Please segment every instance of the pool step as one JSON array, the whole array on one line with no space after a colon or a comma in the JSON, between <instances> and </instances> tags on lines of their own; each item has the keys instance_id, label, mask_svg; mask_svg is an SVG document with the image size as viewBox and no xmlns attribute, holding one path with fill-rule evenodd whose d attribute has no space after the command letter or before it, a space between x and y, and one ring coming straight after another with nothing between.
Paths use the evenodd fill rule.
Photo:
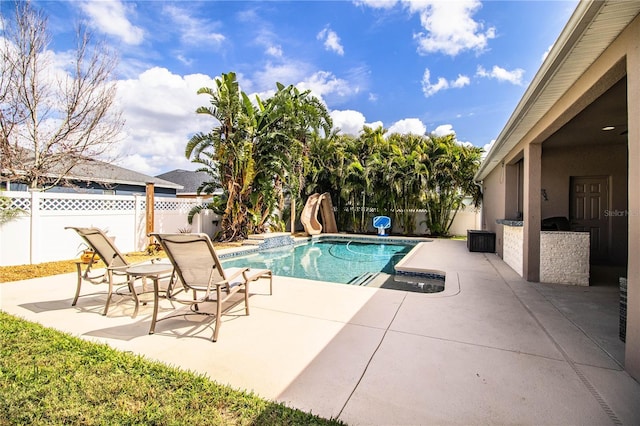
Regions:
<instances>
[{"instance_id":1,"label":"pool step","mask_svg":"<svg viewBox=\"0 0 640 426\"><path fill-rule=\"evenodd\" d=\"M378 272L373 273L371 272L367 272L351 280L348 284L353 285L364 286L368 285L368 283L375 279L380 273Z\"/></svg>"},{"instance_id":2,"label":"pool step","mask_svg":"<svg viewBox=\"0 0 640 426\"><path fill-rule=\"evenodd\" d=\"M265 233L263 234L254 234L248 235L247 239L242 242L243 245L256 246L262 245L266 243L269 245L269 240L288 239L292 238L290 233ZM281 245L282 244L277 244L273 246Z\"/></svg>"}]
</instances>

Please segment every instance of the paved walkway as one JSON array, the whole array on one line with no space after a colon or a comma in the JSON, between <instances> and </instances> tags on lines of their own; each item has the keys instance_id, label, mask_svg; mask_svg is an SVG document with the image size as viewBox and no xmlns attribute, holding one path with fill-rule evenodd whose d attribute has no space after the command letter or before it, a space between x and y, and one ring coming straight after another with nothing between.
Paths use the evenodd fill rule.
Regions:
<instances>
[{"instance_id":1,"label":"paved walkway","mask_svg":"<svg viewBox=\"0 0 640 426\"><path fill-rule=\"evenodd\" d=\"M468 252L463 241L437 240L424 244L411 261L412 266L443 271L447 277L445 293L432 295L275 277L273 297L268 295L267 285L259 282L251 288L251 316L245 316L242 304L232 309L237 315L225 316L218 342L211 343L212 327L195 322L194 316L158 322L155 335L147 335L152 307L144 306L136 319L131 319L132 306L128 298L118 302L106 318L99 314L105 301L102 295L82 297L76 307L69 306L75 287L75 276L71 274L0 285L0 307L3 311L77 335L210 376L214 380L327 417L336 417L350 424L539 424L567 425L640 424L640 385L620 367L624 345L617 340L617 292L610 288L579 288L526 283L495 255Z\"/></svg>"}]
</instances>

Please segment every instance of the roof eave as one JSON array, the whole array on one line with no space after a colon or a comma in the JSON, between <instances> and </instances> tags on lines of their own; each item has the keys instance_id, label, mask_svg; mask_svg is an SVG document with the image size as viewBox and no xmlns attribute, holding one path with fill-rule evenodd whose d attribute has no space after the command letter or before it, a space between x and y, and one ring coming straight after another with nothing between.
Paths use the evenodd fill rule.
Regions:
<instances>
[{"instance_id":1,"label":"roof eave","mask_svg":"<svg viewBox=\"0 0 640 426\"><path fill-rule=\"evenodd\" d=\"M589 0L579 2L575 10L518 104L489 152L486 156L474 178L475 181L482 181L508 154L520 141L523 136L534 126L578 79L581 74L595 61L606 48L596 49L591 49L592 60L576 73L576 68L571 69L571 63L567 64L567 57L575 48L577 43L582 40L584 45L584 35L588 32L598 32L597 25L593 25L594 19L605 7L614 2L606 1ZM565 73L575 73L575 78L567 79L562 83L562 91L545 91L558 75ZM632 18L628 22L621 21L611 41L624 30ZM531 108L539 102L548 106L532 113Z\"/></svg>"}]
</instances>

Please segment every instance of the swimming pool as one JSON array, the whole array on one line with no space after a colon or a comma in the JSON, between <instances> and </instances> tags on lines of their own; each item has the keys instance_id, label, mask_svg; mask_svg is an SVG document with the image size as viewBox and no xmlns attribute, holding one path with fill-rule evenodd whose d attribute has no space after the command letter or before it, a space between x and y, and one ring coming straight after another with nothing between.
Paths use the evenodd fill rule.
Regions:
<instances>
[{"instance_id":1,"label":"swimming pool","mask_svg":"<svg viewBox=\"0 0 640 426\"><path fill-rule=\"evenodd\" d=\"M228 260L221 259L224 267L240 267L263 268L271 269L274 274L284 276L342 283L352 283L370 274L381 272L394 275L394 267L416 244L402 244L388 243L376 244L352 241L334 240L320 240L294 246L288 246L264 250L257 253Z\"/></svg>"},{"instance_id":2,"label":"swimming pool","mask_svg":"<svg viewBox=\"0 0 640 426\"><path fill-rule=\"evenodd\" d=\"M267 268L277 275L314 280L356 285L367 285L423 292L443 291L441 289L432 290L432 286L424 286L425 279L413 280L395 276L395 266L417 243L372 240L371 242L334 239L322 239L298 245L263 250L257 253L221 260L224 267L247 267L260 269ZM444 281L437 281L442 283L444 289Z\"/></svg>"}]
</instances>

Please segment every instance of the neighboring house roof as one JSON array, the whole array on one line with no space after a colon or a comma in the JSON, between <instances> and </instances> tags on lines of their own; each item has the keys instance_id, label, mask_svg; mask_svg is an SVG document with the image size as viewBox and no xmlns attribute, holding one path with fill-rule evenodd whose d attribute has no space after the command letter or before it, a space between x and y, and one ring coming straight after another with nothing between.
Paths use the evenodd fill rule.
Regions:
<instances>
[{"instance_id":1,"label":"neighboring house roof","mask_svg":"<svg viewBox=\"0 0 640 426\"><path fill-rule=\"evenodd\" d=\"M613 0L605 1L591 0L580 2L543 63L481 165L475 177L477 181L483 180L527 134L617 37L640 12L640 1L619 1Z\"/></svg>"},{"instance_id":2,"label":"neighboring house roof","mask_svg":"<svg viewBox=\"0 0 640 426\"><path fill-rule=\"evenodd\" d=\"M69 179L84 181L100 182L110 184L122 184L139 185L144 186L148 183L153 183L155 187L175 189L180 190L182 186L173 182L150 176L97 160L87 159L86 160L74 166L68 176Z\"/></svg>"},{"instance_id":3,"label":"neighboring house roof","mask_svg":"<svg viewBox=\"0 0 640 426\"><path fill-rule=\"evenodd\" d=\"M173 182L150 176L95 159L85 158L81 160L66 174L65 179L69 181L92 182L110 185L118 184L123 185L132 185L145 187L147 183L153 183L155 187L180 190L182 186ZM50 172L44 175L56 178L62 171L62 165L58 165L58 167L54 167ZM0 170L0 175L6 175L5 170Z\"/></svg>"},{"instance_id":4,"label":"neighboring house roof","mask_svg":"<svg viewBox=\"0 0 640 426\"><path fill-rule=\"evenodd\" d=\"M184 189L177 191L177 195L197 195L197 190L203 183L211 180L211 178L206 172L199 172L177 169L172 171L158 175L157 178L163 179L181 185Z\"/></svg>"}]
</instances>

